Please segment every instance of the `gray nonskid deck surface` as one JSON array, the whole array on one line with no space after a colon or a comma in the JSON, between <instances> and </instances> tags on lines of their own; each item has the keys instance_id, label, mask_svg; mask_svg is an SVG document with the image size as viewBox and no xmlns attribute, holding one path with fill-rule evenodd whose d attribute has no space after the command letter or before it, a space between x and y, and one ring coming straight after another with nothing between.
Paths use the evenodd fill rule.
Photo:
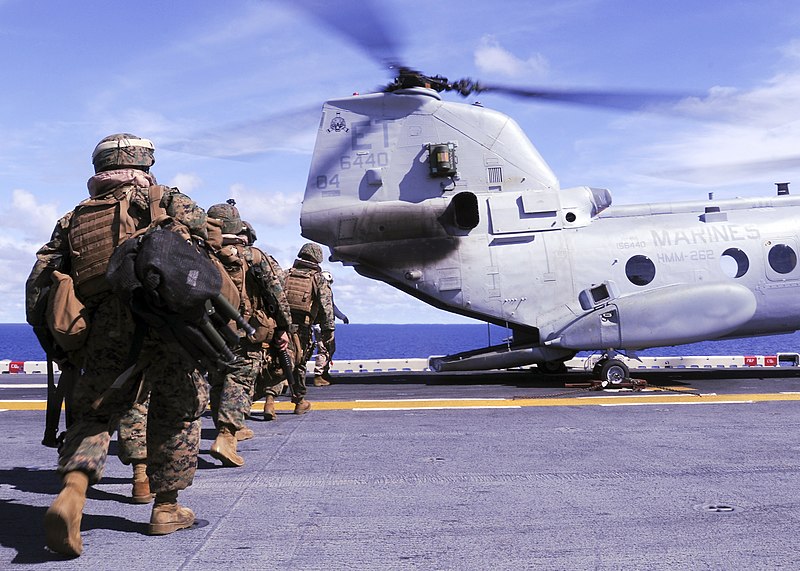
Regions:
<instances>
[{"instance_id":1,"label":"gray nonskid deck surface","mask_svg":"<svg viewBox=\"0 0 800 571\"><path fill-rule=\"evenodd\" d=\"M798 487L800 472L800 414L796 401L694 406L663 404L639 407L555 406L502 409L405 410L383 411L317 410L300 417L282 412L278 422L251 421L256 437L239 445L247 464L241 469L220 469L207 453L215 432L209 418L205 418L199 470L193 486L181 495L181 502L195 510L199 522L194 528L158 538L144 535L151 507L127 503L130 470L111 457L104 480L91 490L83 521L84 555L67 561L43 548L42 516L59 488L54 469L56 453L40 445L43 417L41 410L0 412L5 439L0 469L0 568L13 569L317 569L794 569L800 562L795 536L800 522ZM431 387L412 384L376 387L360 384L340 384L310 391L311 400L423 396ZM470 385L470 397L525 392L518 387ZM463 397L464 386L435 386L436 398ZM797 390L797 379L770 380L769 391ZM763 385L743 378L727 385L735 391L759 390Z\"/></svg>"}]
</instances>

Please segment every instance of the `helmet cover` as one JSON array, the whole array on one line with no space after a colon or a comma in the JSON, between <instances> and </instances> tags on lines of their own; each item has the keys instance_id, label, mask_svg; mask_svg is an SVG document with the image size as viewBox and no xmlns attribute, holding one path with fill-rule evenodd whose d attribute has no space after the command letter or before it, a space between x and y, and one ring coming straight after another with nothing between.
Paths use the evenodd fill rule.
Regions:
<instances>
[{"instance_id":1,"label":"helmet cover","mask_svg":"<svg viewBox=\"0 0 800 571\"><path fill-rule=\"evenodd\" d=\"M312 243L305 243L301 248L298 254L298 258L317 263L321 263L323 260L323 255L321 247L319 245Z\"/></svg>"},{"instance_id":2,"label":"helmet cover","mask_svg":"<svg viewBox=\"0 0 800 571\"><path fill-rule=\"evenodd\" d=\"M154 144L148 139L144 139L128 133L121 133L108 136L99 142L92 153L92 160L96 173L123 168L134 168L148 172L150 167L155 163L154 152Z\"/></svg>"},{"instance_id":3,"label":"helmet cover","mask_svg":"<svg viewBox=\"0 0 800 571\"><path fill-rule=\"evenodd\" d=\"M243 228L243 224L238 210L234 204L226 203L212 205L207 212L208 217L219 219L223 222L222 230L223 234L239 234Z\"/></svg>"}]
</instances>

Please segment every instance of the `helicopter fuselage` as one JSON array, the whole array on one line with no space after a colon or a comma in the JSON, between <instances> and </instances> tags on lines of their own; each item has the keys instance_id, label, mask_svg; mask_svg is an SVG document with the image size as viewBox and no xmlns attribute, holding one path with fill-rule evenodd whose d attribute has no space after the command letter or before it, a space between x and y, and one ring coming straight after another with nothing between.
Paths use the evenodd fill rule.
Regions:
<instances>
[{"instance_id":1,"label":"helicopter fuselage","mask_svg":"<svg viewBox=\"0 0 800 571\"><path fill-rule=\"evenodd\" d=\"M535 348L524 358L534 362L563 358L581 350L638 349L726 337L788 332L800 329L800 248L796 220L800 219L800 200L787 194L765 198L663 203L612 207L608 190L585 187L561 189L554 174L516 123L507 116L484 107L443 101L437 93L422 87L329 101L324 106L301 215L302 236L330 246L332 259L353 266L360 274L383 281L441 309L512 328L518 341Z\"/></svg>"}]
</instances>

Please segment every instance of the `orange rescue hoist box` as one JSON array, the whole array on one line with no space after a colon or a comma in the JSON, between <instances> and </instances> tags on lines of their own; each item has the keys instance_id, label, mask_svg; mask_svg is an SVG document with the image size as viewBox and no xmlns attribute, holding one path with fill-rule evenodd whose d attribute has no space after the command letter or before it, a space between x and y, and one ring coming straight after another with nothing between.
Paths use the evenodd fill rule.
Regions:
<instances>
[{"instance_id":1,"label":"orange rescue hoist box","mask_svg":"<svg viewBox=\"0 0 800 571\"><path fill-rule=\"evenodd\" d=\"M758 360L756 356L744 356L744 362L745 366L757 366L758 364Z\"/></svg>"}]
</instances>

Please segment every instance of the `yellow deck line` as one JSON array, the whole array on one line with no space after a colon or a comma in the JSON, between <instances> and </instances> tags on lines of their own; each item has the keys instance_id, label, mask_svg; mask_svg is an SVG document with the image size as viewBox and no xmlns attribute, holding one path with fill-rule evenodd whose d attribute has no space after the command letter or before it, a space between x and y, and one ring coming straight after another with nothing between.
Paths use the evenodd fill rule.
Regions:
<instances>
[{"instance_id":1,"label":"yellow deck line","mask_svg":"<svg viewBox=\"0 0 800 571\"><path fill-rule=\"evenodd\" d=\"M800 401L800 393L748 393L703 395L670 393L647 394L637 393L629 396L591 396L578 398L570 397L498 399L399 399L356 401L312 401L313 410L370 410L408 409L477 408L508 408L531 407L633 405L672 404L738 404L775 401ZM0 402L0 409L17 410L46 410L46 400L6 400ZM293 404L287 401L276 402L276 409L280 411L293 411ZM258 402L253 405L253 411L259 412L263 411L263 403Z\"/></svg>"}]
</instances>

